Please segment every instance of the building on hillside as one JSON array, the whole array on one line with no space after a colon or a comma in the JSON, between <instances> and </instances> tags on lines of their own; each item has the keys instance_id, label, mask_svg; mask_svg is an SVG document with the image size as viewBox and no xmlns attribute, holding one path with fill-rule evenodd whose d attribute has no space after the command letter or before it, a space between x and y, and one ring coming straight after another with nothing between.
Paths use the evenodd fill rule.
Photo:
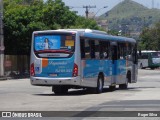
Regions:
<instances>
[{"instance_id":1,"label":"building on hillside","mask_svg":"<svg viewBox=\"0 0 160 120\"><path fill-rule=\"evenodd\" d=\"M93 12L89 12L88 17L88 18L93 19L97 21L98 26L102 27L105 31L108 31L108 21L106 20L100 20L97 18L95 13Z\"/></svg>"},{"instance_id":2,"label":"building on hillside","mask_svg":"<svg viewBox=\"0 0 160 120\"><path fill-rule=\"evenodd\" d=\"M108 21L106 20L97 20L97 24L105 30L108 31Z\"/></svg>"},{"instance_id":3,"label":"building on hillside","mask_svg":"<svg viewBox=\"0 0 160 120\"><path fill-rule=\"evenodd\" d=\"M88 18L93 19L95 18L95 13L93 12L89 12L88 17Z\"/></svg>"}]
</instances>

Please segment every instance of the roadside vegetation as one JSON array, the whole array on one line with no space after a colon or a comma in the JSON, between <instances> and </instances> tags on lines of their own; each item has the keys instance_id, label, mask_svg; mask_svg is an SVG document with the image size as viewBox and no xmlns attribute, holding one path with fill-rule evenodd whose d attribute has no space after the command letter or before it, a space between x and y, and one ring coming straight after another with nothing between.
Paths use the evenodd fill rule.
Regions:
<instances>
[{"instance_id":1,"label":"roadside vegetation","mask_svg":"<svg viewBox=\"0 0 160 120\"><path fill-rule=\"evenodd\" d=\"M3 20L4 24L4 34L5 50L5 54L10 55L29 55L30 53L30 48L32 32L34 31L41 30L47 30L51 29L53 30L57 29L78 28L88 28L93 29L102 30L97 24L95 20L91 19L86 19L85 17L76 15L74 12L70 11L69 7L65 5L65 3L60 0L48 0L45 2L42 0L3 0L4 2L4 16ZM150 12L146 12L146 14L148 13L148 17L144 16L141 17L141 22L136 22L138 18L130 19L132 22L138 25L142 28L143 26L143 30L139 38L139 49L144 50L160 50L160 22L155 25L149 26L147 19L144 21L143 17L150 19L155 17L152 16L156 15L158 18L158 14L151 13L151 15L149 14ZM136 15L132 13L136 11L139 14L137 10L142 11L148 11L148 8L142 6L132 1L127 0L117 5L113 10L108 13L107 19L112 21L116 20L115 16L118 17L117 19L121 17L126 18L128 18L124 16L134 16ZM118 30L114 29L114 27L108 31L108 33L114 35L118 35ZM126 26L126 23L131 24L126 21L124 19L122 23L117 23L116 25L122 24L122 27L124 22ZM131 5L130 9L128 9L124 6L128 6ZM131 29L125 29L125 31L129 31ZM127 35L123 33L122 31L122 35ZM153 22L155 20L152 20L152 24ZM132 11L130 10L132 7ZM155 11L155 9L151 10ZM125 13L123 12L127 12L127 14ZM110 22L109 25L111 24Z\"/></svg>"},{"instance_id":2,"label":"roadside vegetation","mask_svg":"<svg viewBox=\"0 0 160 120\"><path fill-rule=\"evenodd\" d=\"M3 18L4 24L4 29L5 49L5 54L17 54L15 55L25 54L29 55L30 51L31 38L32 34L33 31L55 29L77 28L85 28L96 29L100 29L97 24L95 20L89 19L87 19L84 17L76 15L74 12L70 11L69 7L65 6L64 2L61 1L63 0L48 0L45 2L42 0L4 0L4 20Z\"/></svg>"},{"instance_id":3,"label":"roadside vegetation","mask_svg":"<svg viewBox=\"0 0 160 120\"><path fill-rule=\"evenodd\" d=\"M160 22L159 22L157 23L156 23L154 27L150 28L147 27L143 29L143 30L140 36L139 45L139 49L144 50L158 50L156 51L160 50Z\"/></svg>"}]
</instances>

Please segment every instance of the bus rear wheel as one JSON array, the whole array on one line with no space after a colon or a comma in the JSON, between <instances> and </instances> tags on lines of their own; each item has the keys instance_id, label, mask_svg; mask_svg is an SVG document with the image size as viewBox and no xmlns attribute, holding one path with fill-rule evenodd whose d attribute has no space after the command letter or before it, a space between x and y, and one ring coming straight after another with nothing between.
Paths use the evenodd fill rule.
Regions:
<instances>
[{"instance_id":1,"label":"bus rear wheel","mask_svg":"<svg viewBox=\"0 0 160 120\"><path fill-rule=\"evenodd\" d=\"M128 77L125 84L120 84L119 87L121 89L127 89L128 87Z\"/></svg>"},{"instance_id":2,"label":"bus rear wheel","mask_svg":"<svg viewBox=\"0 0 160 120\"><path fill-rule=\"evenodd\" d=\"M102 93L103 91L103 77L101 76L99 76L97 82L97 87L95 89L95 93L98 94Z\"/></svg>"},{"instance_id":3,"label":"bus rear wheel","mask_svg":"<svg viewBox=\"0 0 160 120\"><path fill-rule=\"evenodd\" d=\"M131 72L128 72L127 76L126 77L126 82L124 84L120 84L119 87L121 89L127 89L128 87L128 82L132 83L131 82Z\"/></svg>"},{"instance_id":4,"label":"bus rear wheel","mask_svg":"<svg viewBox=\"0 0 160 120\"><path fill-rule=\"evenodd\" d=\"M68 92L68 88L65 86L52 86L52 92L53 92L57 95L61 95L69 93Z\"/></svg>"},{"instance_id":5,"label":"bus rear wheel","mask_svg":"<svg viewBox=\"0 0 160 120\"><path fill-rule=\"evenodd\" d=\"M115 91L116 89L116 85L111 86L113 85L109 86L109 91Z\"/></svg>"},{"instance_id":6,"label":"bus rear wheel","mask_svg":"<svg viewBox=\"0 0 160 120\"><path fill-rule=\"evenodd\" d=\"M140 69L144 69L142 63L140 65Z\"/></svg>"}]
</instances>

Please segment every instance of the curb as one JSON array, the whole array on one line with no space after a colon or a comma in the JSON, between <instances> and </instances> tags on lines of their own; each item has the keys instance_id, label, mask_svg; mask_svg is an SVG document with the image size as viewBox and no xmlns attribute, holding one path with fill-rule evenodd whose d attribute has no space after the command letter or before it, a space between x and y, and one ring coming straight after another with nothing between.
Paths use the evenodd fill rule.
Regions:
<instances>
[{"instance_id":1,"label":"curb","mask_svg":"<svg viewBox=\"0 0 160 120\"><path fill-rule=\"evenodd\" d=\"M8 80L12 80L25 79L29 79L31 77L16 77L18 78L12 77L0 77L0 81Z\"/></svg>"}]
</instances>

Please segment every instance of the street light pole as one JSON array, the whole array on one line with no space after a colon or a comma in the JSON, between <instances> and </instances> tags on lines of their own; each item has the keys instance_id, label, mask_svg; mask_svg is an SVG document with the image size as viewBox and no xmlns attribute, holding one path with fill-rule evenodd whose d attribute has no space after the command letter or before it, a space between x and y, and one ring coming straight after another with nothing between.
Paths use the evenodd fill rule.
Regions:
<instances>
[{"instance_id":1,"label":"street light pole","mask_svg":"<svg viewBox=\"0 0 160 120\"><path fill-rule=\"evenodd\" d=\"M3 0L0 0L0 77L3 77L4 75L4 42L3 29Z\"/></svg>"}]
</instances>

